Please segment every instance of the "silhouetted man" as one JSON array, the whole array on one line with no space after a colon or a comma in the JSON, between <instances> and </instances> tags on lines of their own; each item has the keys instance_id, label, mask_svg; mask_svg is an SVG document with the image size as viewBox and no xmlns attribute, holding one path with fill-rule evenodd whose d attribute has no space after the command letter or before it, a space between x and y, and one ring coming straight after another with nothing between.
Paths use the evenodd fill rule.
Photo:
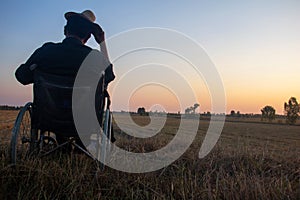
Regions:
<instances>
[{"instance_id":1,"label":"silhouetted man","mask_svg":"<svg viewBox=\"0 0 300 200\"><path fill-rule=\"evenodd\" d=\"M91 48L85 45L92 34L99 45L104 41L104 33L102 29L98 24L94 23L96 19L94 14L91 10L87 10L81 13L70 12L64 14L67 22L64 28L64 33L66 37L61 43L54 43L50 42L46 43L32 54L29 59L16 70L15 75L18 81L24 85L34 83L34 70L38 69L40 71L47 74L61 75L75 80L78 71L83 61L92 50ZM105 69L105 86L115 78L111 64ZM64 140L60 135L57 135L57 141L61 144ZM106 49L101 49L101 51L106 51ZM113 142L114 138L112 138Z\"/></svg>"}]
</instances>

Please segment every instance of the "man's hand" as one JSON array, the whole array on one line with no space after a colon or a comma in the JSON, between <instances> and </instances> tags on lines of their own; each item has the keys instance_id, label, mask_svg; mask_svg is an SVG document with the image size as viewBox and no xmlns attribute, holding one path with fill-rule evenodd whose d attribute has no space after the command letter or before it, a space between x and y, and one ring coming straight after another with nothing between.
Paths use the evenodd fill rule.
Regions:
<instances>
[{"instance_id":1,"label":"man's hand","mask_svg":"<svg viewBox=\"0 0 300 200\"><path fill-rule=\"evenodd\" d=\"M95 39L98 44L102 43L105 39L104 32L101 27L97 24L94 24L93 32L92 33Z\"/></svg>"}]
</instances>

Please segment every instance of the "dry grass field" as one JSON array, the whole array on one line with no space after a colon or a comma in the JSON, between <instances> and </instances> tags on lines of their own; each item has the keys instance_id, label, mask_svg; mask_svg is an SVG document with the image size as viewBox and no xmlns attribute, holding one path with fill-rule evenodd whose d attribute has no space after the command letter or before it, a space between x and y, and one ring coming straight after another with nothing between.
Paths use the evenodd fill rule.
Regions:
<instances>
[{"instance_id":1,"label":"dry grass field","mask_svg":"<svg viewBox=\"0 0 300 200\"><path fill-rule=\"evenodd\" d=\"M0 144L7 144L8 141L9 143L10 137L10 133L14 124L16 118L19 111L12 111L0 110Z\"/></svg>"},{"instance_id":2,"label":"dry grass field","mask_svg":"<svg viewBox=\"0 0 300 200\"><path fill-rule=\"evenodd\" d=\"M293 126L282 124L255 123L239 122L226 122L221 136L217 144L210 154L203 159L198 158L199 150L209 124L208 120L200 120L198 134L191 146L180 158L169 166L157 171L143 174L133 174L117 171L108 167L103 171L99 171L98 164L83 155L74 154L69 155L58 152L50 156L36 159L28 159L14 166L10 165L8 155L8 142L13 122L17 114L17 111L0 111L0 199L300 199L300 126ZM136 152L149 152L160 148L167 144L176 133L181 120L170 117L159 134L149 139L138 139L126 137L114 123L117 140L116 144L124 149ZM145 125L150 122L147 116L133 116L133 120L138 124Z\"/></svg>"}]
</instances>

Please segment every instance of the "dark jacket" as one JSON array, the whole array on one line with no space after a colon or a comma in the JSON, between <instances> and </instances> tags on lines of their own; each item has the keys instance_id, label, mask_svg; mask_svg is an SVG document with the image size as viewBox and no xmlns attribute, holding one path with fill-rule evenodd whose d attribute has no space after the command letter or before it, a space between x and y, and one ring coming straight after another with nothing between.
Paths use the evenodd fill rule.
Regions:
<instances>
[{"instance_id":1,"label":"dark jacket","mask_svg":"<svg viewBox=\"0 0 300 200\"><path fill-rule=\"evenodd\" d=\"M36 64L39 70L46 73L66 76L75 78L79 68L85 58L92 50L91 48L82 44L77 38L68 37L60 43L46 43L35 51L26 62L26 63L19 66L15 73L17 80L24 85L33 83L33 69L29 68L34 64ZM105 75L105 79L106 85L114 79L115 77L113 72L112 65L111 65L106 68Z\"/></svg>"},{"instance_id":2,"label":"dark jacket","mask_svg":"<svg viewBox=\"0 0 300 200\"><path fill-rule=\"evenodd\" d=\"M92 50L90 47L83 45L77 38L68 37L60 43L46 43L35 51L26 62L18 67L15 73L17 80L24 85L34 83L34 76L40 74L34 72L41 72L47 75L49 74L62 76L69 80L74 81L78 71L82 63L86 57ZM38 119L40 126L46 129L54 130L57 136L64 135L58 127L57 122L60 121L56 118L72 119L72 113L66 112L63 110L66 106L69 110L71 104L65 104L64 98L62 102L59 95L57 96L58 100L55 105L64 105L59 107L59 108L63 107L58 114L54 114L55 110L49 107L49 108L42 103L44 105L35 106L36 109L44 108L43 112L36 112L35 119ZM104 90L104 94L102 94L96 95L95 109L98 110L97 115L99 122L102 118L103 114L103 104L100 100L105 96L109 96L106 90ZM112 67L112 63L105 69L105 86L115 78ZM70 126L63 122L62 127L66 126L70 132L77 132L72 122ZM48 100L45 95L39 94L35 94L35 101L45 98ZM53 127L48 118L53 118L53 115L56 123ZM102 88L99 83L97 90L98 92ZM37 65L35 69L32 68L33 64ZM111 140L114 141L113 132ZM44 113L51 113L51 115L46 114ZM52 129L48 128L52 126ZM62 104L58 103L63 102Z\"/></svg>"}]
</instances>

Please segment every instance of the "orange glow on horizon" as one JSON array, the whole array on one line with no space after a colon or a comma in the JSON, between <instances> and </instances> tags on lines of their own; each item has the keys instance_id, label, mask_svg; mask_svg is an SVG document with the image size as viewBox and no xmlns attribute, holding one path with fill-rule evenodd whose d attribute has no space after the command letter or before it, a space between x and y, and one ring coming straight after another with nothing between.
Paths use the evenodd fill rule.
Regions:
<instances>
[{"instance_id":1,"label":"orange glow on horizon","mask_svg":"<svg viewBox=\"0 0 300 200\"><path fill-rule=\"evenodd\" d=\"M177 112L183 110L180 108L180 104L176 96L169 90L159 85L147 85L140 88L133 93L129 101L129 105L130 111L135 111L140 107L145 107L146 111L161 111L177 113ZM156 106L159 105L161 106Z\"/></svg>"}]
</instances>

